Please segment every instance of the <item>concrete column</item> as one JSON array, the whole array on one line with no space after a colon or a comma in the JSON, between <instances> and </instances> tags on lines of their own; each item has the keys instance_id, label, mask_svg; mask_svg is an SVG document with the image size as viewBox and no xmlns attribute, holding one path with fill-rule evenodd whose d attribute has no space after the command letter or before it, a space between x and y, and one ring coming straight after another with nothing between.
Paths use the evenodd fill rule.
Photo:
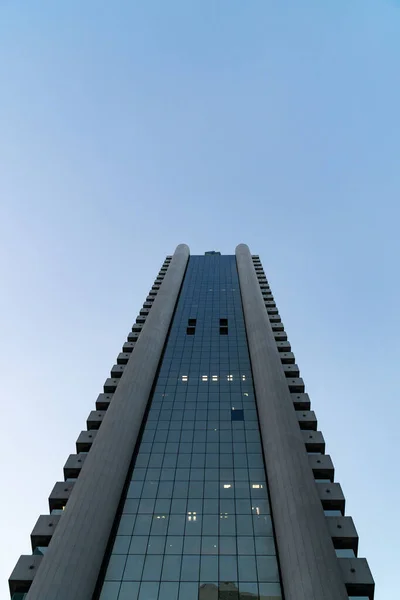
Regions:
<instances>
[{"instance_id":1,"label":"concrete column","mask_svg":"<svg viewBox=\"0 0 400 600\"><path fill-rule=\"evenodd\" d=\"M177 247L163 282L120 382L90 451L84 463L69 500L28 594L27 600L90 600L93 594L130 464L140 428L183 279L189 255L189 248L182 244Z\"/></svg>"},{"instance_id":2,"label":"concrete column","mask_svg":"<svg viewBox=\"0 0 400 600\"><path fill-rule=\"evenodd\" d=\"M236 249L236 256L248 343L251 360L270 495L285 600L347 600L347 594L312 472L284 373L248 246L241 243Z\"/></svg>"}]
</instances>

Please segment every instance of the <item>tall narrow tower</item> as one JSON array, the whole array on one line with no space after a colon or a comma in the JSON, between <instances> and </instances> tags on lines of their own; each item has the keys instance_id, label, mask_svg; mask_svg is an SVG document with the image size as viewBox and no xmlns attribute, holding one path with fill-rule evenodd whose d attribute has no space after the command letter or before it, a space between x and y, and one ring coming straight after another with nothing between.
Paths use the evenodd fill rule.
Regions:
<instances>
[{"instance_id":1,"label":"tall narrow tower","mask_svg":"<svg viewBox=\"0 0 400 600\"><path fill-rule=\"evenodd\" d=\"M247 245L240 244L235 255L222 256L219 252L206 252L204 256L190 256L188 246L179 244L173 256L167 256L98 399L76 443L76 453L69 456L64 467L64 481L56 483L49 497L50 514L40 516L31 534L33 555L20 557L9 581L12 600L280 600L373 600L374 584L366 559L357 557L358 537L351 516L345 516L345 499L339 483L334 481L334 468L320 431L259 257L251 255Z\"/></svg>"}]
</instances>

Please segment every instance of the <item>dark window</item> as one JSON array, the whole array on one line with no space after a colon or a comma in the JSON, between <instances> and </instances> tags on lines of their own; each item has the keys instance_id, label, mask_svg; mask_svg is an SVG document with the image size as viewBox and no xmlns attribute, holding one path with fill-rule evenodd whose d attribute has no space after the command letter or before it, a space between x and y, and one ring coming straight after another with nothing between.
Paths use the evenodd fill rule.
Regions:
<instances>
[{"instance_id":1,"label":"dark window","mask_svg":"<svg viewBox=\"0 0 400 600\"><path fill-rule=\"evenodd\" d=\"M220 335L228 335L228 327L220 327Z\"/></svg>"},{"instance_id":2,"label":"dark window","mask_svg":"<svg viewBox=\"0 0 400 600\"><path fill-rule=\"evenodd\" d=\"M187 335L194 335L195 333L195 327L187 327Z\"/></svg>"},{"instance_id":3,"label":"dark window","mask_svg":"<svg viewBox=\"0 0 400 600\"><path fill-rule=\"evenodd\" d=\"M244 421L244 411L241 409L232 409L231 412L231 420L234 421Z\"/></svg>"},{"instance_id":4,"label":"dark window","mask_svg":"<svg viewBox=\"0 0 400 600\"><path fill-rule=\"evenodd\" d=\"M196 319L188 319L188 325L192 327L195 327L196 325Z\"/></svg>"},{"instance_id":5,"label":"dark window","mask_svg":"<svg viewBox=\"0 0 400 600\"><path fill-rule=\"evenodd\" d=\"M227 328L228 324L228 319L226 318L220 318L220 326L226 326Z\"/></svg>"}]
</instances>

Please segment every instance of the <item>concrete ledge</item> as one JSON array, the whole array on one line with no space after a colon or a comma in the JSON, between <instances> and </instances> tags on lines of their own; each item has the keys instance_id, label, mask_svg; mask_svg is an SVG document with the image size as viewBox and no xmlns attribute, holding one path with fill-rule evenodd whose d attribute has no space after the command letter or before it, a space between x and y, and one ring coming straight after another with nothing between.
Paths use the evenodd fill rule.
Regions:
<instances>
[{"instance_id":1,"label":"concrete ledge","mask_svg":"<svg viewBox=\"0 0 400 600\"><path fill-rule=\"evenodd\" d=\"M41 515L37 521L31 534L31 541L32 551L38 546L48 546L50 542L56 527L62 515Z\"/></svg>"},{"instance_id":2,"label":"concrete ledge","mask_svg":"<svg viewBox=\"0 0 400 600\"><path fill-rule=\"evenodd\" d=\"M22 555L18 560L16 565L13 570L9 579L9 587L11 595L18 592L27 592L30 588L32 582L35 577L43 557L39 555Z\"/></svg>"},{"instance_id":3,"label":"concrete ledge","mask_svg":"<svg viewBox=\"0 0 400 600\"><path fill-rule=\"evenodd\" d=\"M357 556L359 538L352 518L348 516L343 516L341 517L331 517L327 518L328 528L334 544L335 548L348 548L353 550Z\"/></svg>"},{"instance_id":4,"label":"concrete ledge","mask_svg":"<svg viewBox=\"0 0 400 600\"><path fill-rule=\"evenodd\" d=\"M371 600L374 598L375 584L367 560L364 558L340 558L338 560L347 591L349 595L360 596L367 596Z\"/></svg>"}]
</instances>

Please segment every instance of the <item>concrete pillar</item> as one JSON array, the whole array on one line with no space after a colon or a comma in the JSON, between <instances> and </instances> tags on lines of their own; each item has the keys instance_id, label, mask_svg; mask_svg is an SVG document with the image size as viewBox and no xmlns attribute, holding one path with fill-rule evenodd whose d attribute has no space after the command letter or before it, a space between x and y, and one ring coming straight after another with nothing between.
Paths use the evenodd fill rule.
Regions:
<instances>
[{"instance_id":1,"label":"concrete pillar","mask_svg":"<svg viewBox=\"0 0 400 600\"><path fill-rule=\"evenodd\" d=\"M347 594L310 465L302 436L268 316L264 303L248 246L241 243L236 249L236 256L248 343L251 360L270 495L285 600L347 600Z\"/></svg>"},{"instance_id":2,"label":"concrete pillar","mask_svg":"<svg viewBox=\"0 0 400 600\"><path fill-rule=\"evenodd\" d=\"M89 453L49 546L27 596L27 600L90 600L94 591L114 520L125 482L142 421L184 276L190 249L182 243L177 247L163 282L119 384Z\"/></svg>"}]
</instances>

